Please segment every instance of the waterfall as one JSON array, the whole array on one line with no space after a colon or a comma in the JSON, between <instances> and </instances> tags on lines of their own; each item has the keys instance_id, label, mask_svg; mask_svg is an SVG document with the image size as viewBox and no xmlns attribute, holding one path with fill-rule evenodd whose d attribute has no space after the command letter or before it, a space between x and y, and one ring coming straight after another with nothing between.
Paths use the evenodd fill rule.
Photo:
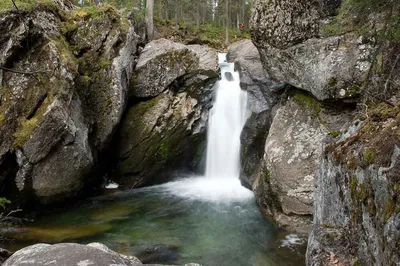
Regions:
<instances>
[{"instance_id":1,"label":"waterfall","mask_svg":"<svg viewBox=\"0 0 400 266\"><path fill-rule=\"evenodd\" d=\"M206 177L213 178L238 179L240 171L240 135L246 120L247 93L240 88L240 82L239 73L234 71L234 63L226 63L226 54L219 54L219 63L221 71L221 80L218 81L215 87L216 93L216 97L213 108L211 109L209 117L207 143Z\"/></svg>"},{"instance_id":2,"label":"waterfall","mask_svg":"<svg viewBox=\"0 0 400 266\"><path fill-rule=\"evenodd\" d=\"M254 196L252 192L242 186L239 179L240 169L240 135L246 121L247 101L247 93L240 88L240 82L239 73L234 71L234 64L226 62L226 54L219 54L219 61L221 72L221 78L214 87L216 96L213 107L210 111L208 126L206 161L206 172L205 176L191 178L187 178L161 185L170 194L185 198L184 199L205 201L218 203L241 202L252 199Z\"/></svg>"}]
</instances>

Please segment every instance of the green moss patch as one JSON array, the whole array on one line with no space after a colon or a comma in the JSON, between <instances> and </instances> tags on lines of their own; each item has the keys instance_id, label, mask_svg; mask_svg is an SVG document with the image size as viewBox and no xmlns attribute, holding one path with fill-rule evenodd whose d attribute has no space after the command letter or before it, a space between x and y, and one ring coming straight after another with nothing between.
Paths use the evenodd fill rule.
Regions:
<instances>
[{"instance_id":1,"label":"green moss patch","mask_svg":"<svg viewBox=\"0 0 400 266\"><path fill-rule=\"evenodd\" d=\"M304 92L305 93L296 91L292 96L294 100L295 101L304 108L306 108L312 110L317 114L321 112L322 107L322 103L320 102L312 96Z\"/></svg>"},{"instance_id":2,"label":"green moss patch","mask_svg":"<svg viewBox=\"0 0 400 266\"><path fill-rule=\"evenodd\" d=\"M362 155L362 159L364 163L364 164L368 165L373 163L374 162L375 154L374 150L370 148L366 148L363 152Z\"/></svg>"},{"instance_id":3,"label":"green moss patch","mask_svg":"<svg viewBox=\"0 0 400 266\"><path fill-rule=\"evenodd\" d=\"M17 130L15 131L13 135L14 139L14 145L18 147L22 147L29 139L33 132L35 128L37 128L43 120L44 114L50 102L49 97L47 97L43 102L39 109L38 109L33 117L29 119L27 119L23 117L19 119L19 122Z\"/></svg>"},{"instance_id":4,"label":"green moss patch","mask_svg":"<svg viewBox=\"0 0 400 266\"><path fill-rule=\"evenodd\" d=\"M97 6L97 5L81 7L68 14L68 19L71 20L87 20L92 18L95 19L103 19L107 16L111 15L112 19L116 21L120 19L120 18L114 6L107 4L103 4L105 5L101 5Z\"/></svg>"}]
</instances>

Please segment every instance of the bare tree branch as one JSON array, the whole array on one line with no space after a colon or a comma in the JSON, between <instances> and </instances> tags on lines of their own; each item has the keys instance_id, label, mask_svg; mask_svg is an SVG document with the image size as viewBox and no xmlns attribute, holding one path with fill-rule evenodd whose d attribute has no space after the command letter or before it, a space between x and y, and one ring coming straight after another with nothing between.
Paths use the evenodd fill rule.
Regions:
<instances>
[{"instance_id":1,"label":"bare tree branch","mask_svg":"<svg viewBox=\"0 0 400 266\"><path fill-rule=\"evenodd\" d=\"M364 94L366 94L378 100L383 102L392 107L395 107L395 105L387 100L384 99L378 96L372 94L367 91L365 91Z\"/></svg>"},{"instance_id":2,"label":"bare tree branch","mask_svg":"<svg viewBox=\"0 0 400 266\"><path fill-rule=\"evenodd\" d=\"M41 74L39 73L45 74L49 73L49 71L43 70L28 72L15 70L0 66L0 69L5 71L14 73L19 74L30 75Z\"/></svg>"},{"instance_id":3,"label":"bare tree branch","mask_svg":"<svg viewBox=\"0 0 400 266\"><path fill-rule=\"evenodd\" d=\"M17 6L15 2L15 0L11 0L14 6L19 13L19 8Z\"/></svg>"}]
</instances>

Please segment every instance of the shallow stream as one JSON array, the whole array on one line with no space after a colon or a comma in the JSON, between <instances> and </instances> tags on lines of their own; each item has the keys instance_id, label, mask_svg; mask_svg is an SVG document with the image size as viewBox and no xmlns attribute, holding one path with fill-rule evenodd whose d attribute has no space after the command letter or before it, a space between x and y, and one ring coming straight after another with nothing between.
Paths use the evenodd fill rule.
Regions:
<instances>
[{"instance_id":1,"label":"shallow stream","mask_svg":"<svg viewBox=\"0 0 400 266\"><path fill-rule=\"evenodd\" d=\"M271 222L262 217L250 191L239 189L235 186L225 186L204 178L191 178L158 186L110 194L87 200L80 207L49 214L39 217L19 231L8 235L14 238L16 242L10 243L5 247L15 250L27 245L40 242L52 243L65 242L76 242L81 243L100 242L121 253L136 255L153 246L161 244L171 247L174 251L172 256L162 257L160 263L177 264L196 262L205 266L280 265L304 265L305 240L298 239L289 233L279 229ZM213 191L202 189L203 186L224 188Z\"/></svg>"}]
</instances>

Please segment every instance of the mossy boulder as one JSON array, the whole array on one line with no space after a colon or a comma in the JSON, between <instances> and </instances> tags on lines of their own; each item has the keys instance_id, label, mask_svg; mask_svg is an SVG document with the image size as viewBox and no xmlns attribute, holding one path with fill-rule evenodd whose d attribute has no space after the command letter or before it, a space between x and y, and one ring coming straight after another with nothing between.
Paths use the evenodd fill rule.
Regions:
<instances>
[{"instance_id":1,"label":"mossy boulder","mask_svg":"<svg viewBox=\"0 0 400 266\"><path fill-rule=\"evenodd\" d=\"M164 182L174 177L179 173L193 172L198 164L205 147L205 126L208 113L208 109L206 105L186 92L175 93L167 90L155 98L138 104L129 109L123 120L118 139L118 160L113 178L126 188L145 186ZM212 84L206 84L209 94Z\"/></svg>"},{"instance_id":2,"label":"mossy boulder","mask_svg":"<svg viewBox=\"0 0 400 266\"><path fill-rule=\"evenodd\" d=\"M205 129L208 116L208 111L211 106L212 88L218 76L218 58L216 50L206 46L192 45L187 46L163 39L148 43L140 56L133 76L134 82L131 87L130 92L138 102L129 108L122 122L118 137L117 159L113 179L127 188L144 186L163 182L173 177L178 172L193 172L202 159L201 155L205 148ZM147 100L142 97L153 97Z\"/></svg>"},{"instance_id":3,"label":"mossy boulder","mask_svg":"<svg viewBox=\"0 0 400 266\"><path fill-rule=\"evenodd\" d=\"M99 7L96 11L83 9L69 11L55 2L49 8L45 8L40 1L31 8L21 9L19 14L16 10L6 11L0 14L0 30L5 33L0 37L0 65L12 71L0 70L0 152L0 193L6 195L15 203L32 203L36 200L44 204L56 202L79 193L88 181L90 175L97 167L98 154L106 148L121 117L125 107L130 75L134 67L134 58L136 51L136 36L132 27L126 27L126 21L120 18L115 10L107 6ZM65 29L65 24L78 26ZM108 34L101 35L102 31Z\"/></svg>"}]
</instances>

